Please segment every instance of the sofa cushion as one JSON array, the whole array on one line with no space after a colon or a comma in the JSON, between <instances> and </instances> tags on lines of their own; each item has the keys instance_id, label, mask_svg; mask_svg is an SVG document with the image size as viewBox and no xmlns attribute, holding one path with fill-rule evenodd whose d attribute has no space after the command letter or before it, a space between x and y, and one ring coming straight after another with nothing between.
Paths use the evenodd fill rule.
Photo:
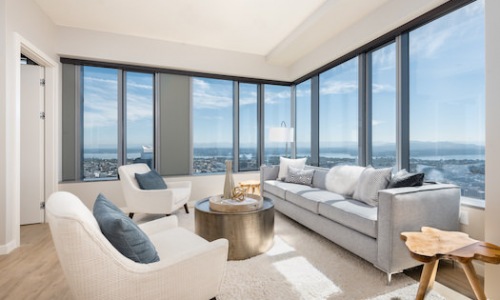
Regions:
<instances>
[{"instance_id":1,"label":"sofa cushion","mask_svg":"<svg viewBox=\"0 0 500 300\"><path fill-rule=\"evenodd\" d=\"M320 167L310 166L305 166L305 170L315 170L312 181L312 186L318 188L326 190L325 182L326 174L328 173L329 169L324 168Z\"/></svg>"},{"instance_id":2,"label":"sofa cushion","mask_svg":"<svg viewBox=\"0 0 500 300\"><path fill-rule=\"evenodd\" d=\"M316 189L305 190L295 193L290 192L286 192L286 200L295 204L316 214L319 214L318 205L319 203L327 201L334 201L345 200L344 196L324 190L319 189L315 188Z\"/></svg>"},{"instance_id":3,"label":"sofa cushion","mask_svg":"<svg viewBox=\"0 0 500 300\"><path fill-rule=\"evenodd\" d=\"M307 170L295 168L289 165L288 169L288 173L284 181L290 183L294 183L299 184L306 185L310 186L312 183L312 181L315 170Z\"/></svg>"},{"instance_id":4,"label":"sofa cushion","mask_svg":"<svg viewBox=\"0 0 500 300\"><path fill-rule=\"evenodd\" d=\"M306 190L310 190L314 189L313 187L309 186L290 183L288 183L276 180L266 180L264 183L264 187L263 189L264 191L272 194L285 200L285 192L288 191L295 193L301 192Z\"/></svg>"},{"instance_id":5,"label":"sofa cushion","mask_svg":"<svg viewBox=\"0 0 500 300\"><path fill-rule=\"evenodd\" d=\"M365 168L360 166L344 166L336 166L330 169L327 174L325 179L325 183L326 189L332 192L336 193L341 194L348 197L352 197L356 187L358 180Z\"/></svg>"},{"instance_id":6,"label":"sofa cushion","mask_svg":"<svg viewBox=\"0 0 500 300\"><path fill-rule=\"evenodd\" d=\"M363 202L351 199L346 199L344 200L338 200L324 201L318 204L318 210L319 214L331 220L353 229L357 231L377 239L377 216L378 208L369 205Z\"/></svg>"},{"instance_id":7,"label":"sofa cushion","mask_svg":"<svg viewBox=\"0 0 500 300\"><path fill-rule=\"evenodd\" d=\"M307 158L293 159L286 158L282 157L280 157L280 166L277 180L283 180L286 178L288 171L288 167L291 166L300 169L304 169Z\"/></svg>"},{"instance_id":8,"label":"sofa cushion","mask_svg":"<svg viewBox=\"0 0 500 300\"><path fill-rule=\"evenodd\" d=\"M353 198L357 200L362 201L370 205L374 206L378 205L378 194L379 190L385 189L389 184L391 177L392 168L376 169L372 167L367 167L363 172L360 177L354 193Z\"/></svg>"}]
</instances>

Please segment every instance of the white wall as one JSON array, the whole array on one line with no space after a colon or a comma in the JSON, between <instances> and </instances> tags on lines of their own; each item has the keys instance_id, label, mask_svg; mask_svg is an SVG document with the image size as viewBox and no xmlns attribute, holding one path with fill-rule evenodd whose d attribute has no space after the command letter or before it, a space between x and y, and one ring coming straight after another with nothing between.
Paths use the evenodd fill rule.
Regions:
<instances>
[{"instance_id":1,"label":"white wall","mask_svg":"<svg viewBox=\"0 0 500 300\"><path fill-rule=\"evenodd\" d=\"M486 30L486 99L486 193L485 240L500 246L500 188L498 171L500 170L500 136L499 132L500 124L500 120L498 117L500 114L500 91L498 87L500 80L500 37L498 33L498 28L500 28L500 1L496 0L486 0L485 5L486 18L485 22ZM486 272L485 283L486 295L491 299L500 299L500 265L496 265L486 264Z\"/></svg>"},{"instance_id":2,"label":"white wall","mask_svg":"<svg viewBox=\"0 0 500 300\"><path fill-rule=\"evenodd\" d=\"M6 0L1 2L2 7L1 14L2 46L0 52L2 64L0 79L1 103L2 108L0 114L2 121L0 125L0 144L3 148L0 152L0 187L0 250L0 254L7 253L19 245L19 193L22 183L20 176L20 63L20 48L28 46L38 51L39 58L44 57L46 61L56 62L58 58L53 49L55 38L55 27L38 6L31 1ZM46 100L52 108L53 103L59 101L54 87L49 92L52 98ZM49 115L53 117L53 121L58 118L58 114L50 110ZM51 72L51 79L58 81L57 75ZM54 140L53 135L49 135L50 142Z\"/></svg>"},{"instance_id":3,"label":"white wall","mask_svg":"<svg viewBox=\"0 0 500 300\"><path fill-rule=\"evenodd\" d=\"M6 101L7 97L6 88L6 79L7 75L6 68L6 41L5 37L6 33L6 18L5 1L0 1L0 220L6 220L7 216L7 209L6 180L7 175L6 166L7 161L6 158L6 131L7 127L6 120ZM7 232L7 225L5 221L0 221L0 253L6 253L8 249L7 244L9 234Z\"/></svg>"},{"instance_id":4,"label":"white wall","mask_svg":"<svg viewBox=\"0 0 500 300\"><path fill-rule=\"evenodd\" d=\"M123 199L123 195L119 180L112 180L114 181L91 182L69 183L63 183L59 184L59 190L71 192L80 198L85 203L87 207L92 208L93 205L96 198L99 193L103 193L107 198L120 207L126 206ZM168 177L166 181L183 181L187 180L192 182L192 191L190 201L190 205L194 204L194 202L213 195L222 194L225 175L221 174L222 175L206 175L194 176L172 177ZM259 172L247 172L243 173L238 173L234 174L234 178L235 184L241 181L253 179L258 181L259 177Z\"/></svg>"},{"instance_id":5,"label":"white wall","mask_svg":"<svg viewBox=\"0 0 500 300\"><path fill-rule=\"evenodd\" d=\"M277 80L288 80L287 68L267 64L263 56L239 53L235 52L169 42L145 38L107 33L66 27L58 28L57 52L63 57L86 58L93 60L132 64L182 70L194 71L237 76Z\"/></svg>"}]
</instances>

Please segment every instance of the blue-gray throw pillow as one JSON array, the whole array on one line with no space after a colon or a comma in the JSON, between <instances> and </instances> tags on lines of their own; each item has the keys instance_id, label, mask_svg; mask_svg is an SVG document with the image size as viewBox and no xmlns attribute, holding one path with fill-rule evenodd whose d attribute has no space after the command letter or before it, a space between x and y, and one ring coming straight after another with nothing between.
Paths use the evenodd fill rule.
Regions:
<instances>
[{"instance_id":1,"label":"blue-gray throw pillow","mask_svg":"<svg viewBox=\"0 0 500 300\"><path fill-rule=\"evenodd\" d=\"M168 187L167 186L161 175L156 172L155 170L151 170L151 171L145 173L139 174L141 173L135 173L135 177L138 183L140 188L144 190L152 190L165 189Z\"/></svg>"},{"instance_id":2,"label":"blue-gray throw pillow","mask_svg":"<svg viewBox=\"0 0 500 300\"><path fill-rule=\"evenodd\" d=\"M147 235L128 217L117 207L103 195L99 194L93 206L93 213L103 234L119 252L128 258L136 262L146 264L156 262L160 260L154 246Z\"/></svg>"}]
</instances>

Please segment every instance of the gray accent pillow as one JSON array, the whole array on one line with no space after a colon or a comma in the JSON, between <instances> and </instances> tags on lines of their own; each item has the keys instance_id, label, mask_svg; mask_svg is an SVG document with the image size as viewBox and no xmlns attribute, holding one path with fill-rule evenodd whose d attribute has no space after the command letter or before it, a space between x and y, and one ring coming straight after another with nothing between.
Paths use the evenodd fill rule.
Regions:
<instances>
[{"instance_id":1,"label":"gray accent pillow","mask_svg":"<svg viewBox=\"0 0 500 300\"><path fill-rule=\"evenodd\" d=\"M160 259L154 246L147 235L128 217L102 194L99 194L93 206L93 213L103 234L116 249L123 255L136 262L145 264L149 263L158 262Z\"/></svg>"},{"instance_id":2,"label":"gray accent pillow","mask_svg":"<svg viewBox=\"0 0 500 300\"><path fill-rule=\"evenodd\" d=\"M295 168L290 166L288 166L288 171L284 181L290 183L300 184L305 185L311 185L313 177L315 170L311 169L306 170L302 169Z\"/></svg>"},{"instance_id":3,"label":"gray accent pillow","mask_svg":"<svg viewBox=\"0 0 500 300\"><path fill-rule=\"evenodd\" d=\"M141 173L135 173L135 177L138 183L140 188L144 190L150 190L167 189L167 186L161 175L156 172L155 170L151 170L151 171L145 173L139 174Z\"/></svg>"},{"instance_id":4,"label":"gray accent pillow","mask_svg":"<svg viewBox=\"0 0 500 300\"><path fill-rule=\"evenodd\" d=\"M407 169L403 169L399 171L392 177L392 178L388 188L412 187L421 186L423 185L425 173L410 173L405 170Z\"/></svg>"},{"instance_id":5,"label":"gray accent pillow","mask_svg":"<svg viewBox=\"0 0 500 300\"><path fill-rule=\"evenodd\" d=\"M378 206L378 191L387 188L391 178L392 168L375 169L369 165L362 173L356 186L353 196L354 199L364 202L369 205L374 206Z\"/></svg>"}]
</instances>

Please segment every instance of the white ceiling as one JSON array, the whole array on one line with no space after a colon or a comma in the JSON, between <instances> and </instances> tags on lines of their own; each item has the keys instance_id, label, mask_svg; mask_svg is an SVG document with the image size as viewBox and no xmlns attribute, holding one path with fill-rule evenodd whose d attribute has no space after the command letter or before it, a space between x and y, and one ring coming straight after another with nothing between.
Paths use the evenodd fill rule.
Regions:
<instances>
[{"instance_id":1,"label":"white ceiling","mask_svg":"<svg viewBox=\"0 0 500 300\"><path fill-rule=\"evenodd\" d=\"M264 56L271 63L282 65L289 65L390 0L205 0L34 0L56 25L150 38L191 45L233 51Z\"/></svg>"}]
</instances>

